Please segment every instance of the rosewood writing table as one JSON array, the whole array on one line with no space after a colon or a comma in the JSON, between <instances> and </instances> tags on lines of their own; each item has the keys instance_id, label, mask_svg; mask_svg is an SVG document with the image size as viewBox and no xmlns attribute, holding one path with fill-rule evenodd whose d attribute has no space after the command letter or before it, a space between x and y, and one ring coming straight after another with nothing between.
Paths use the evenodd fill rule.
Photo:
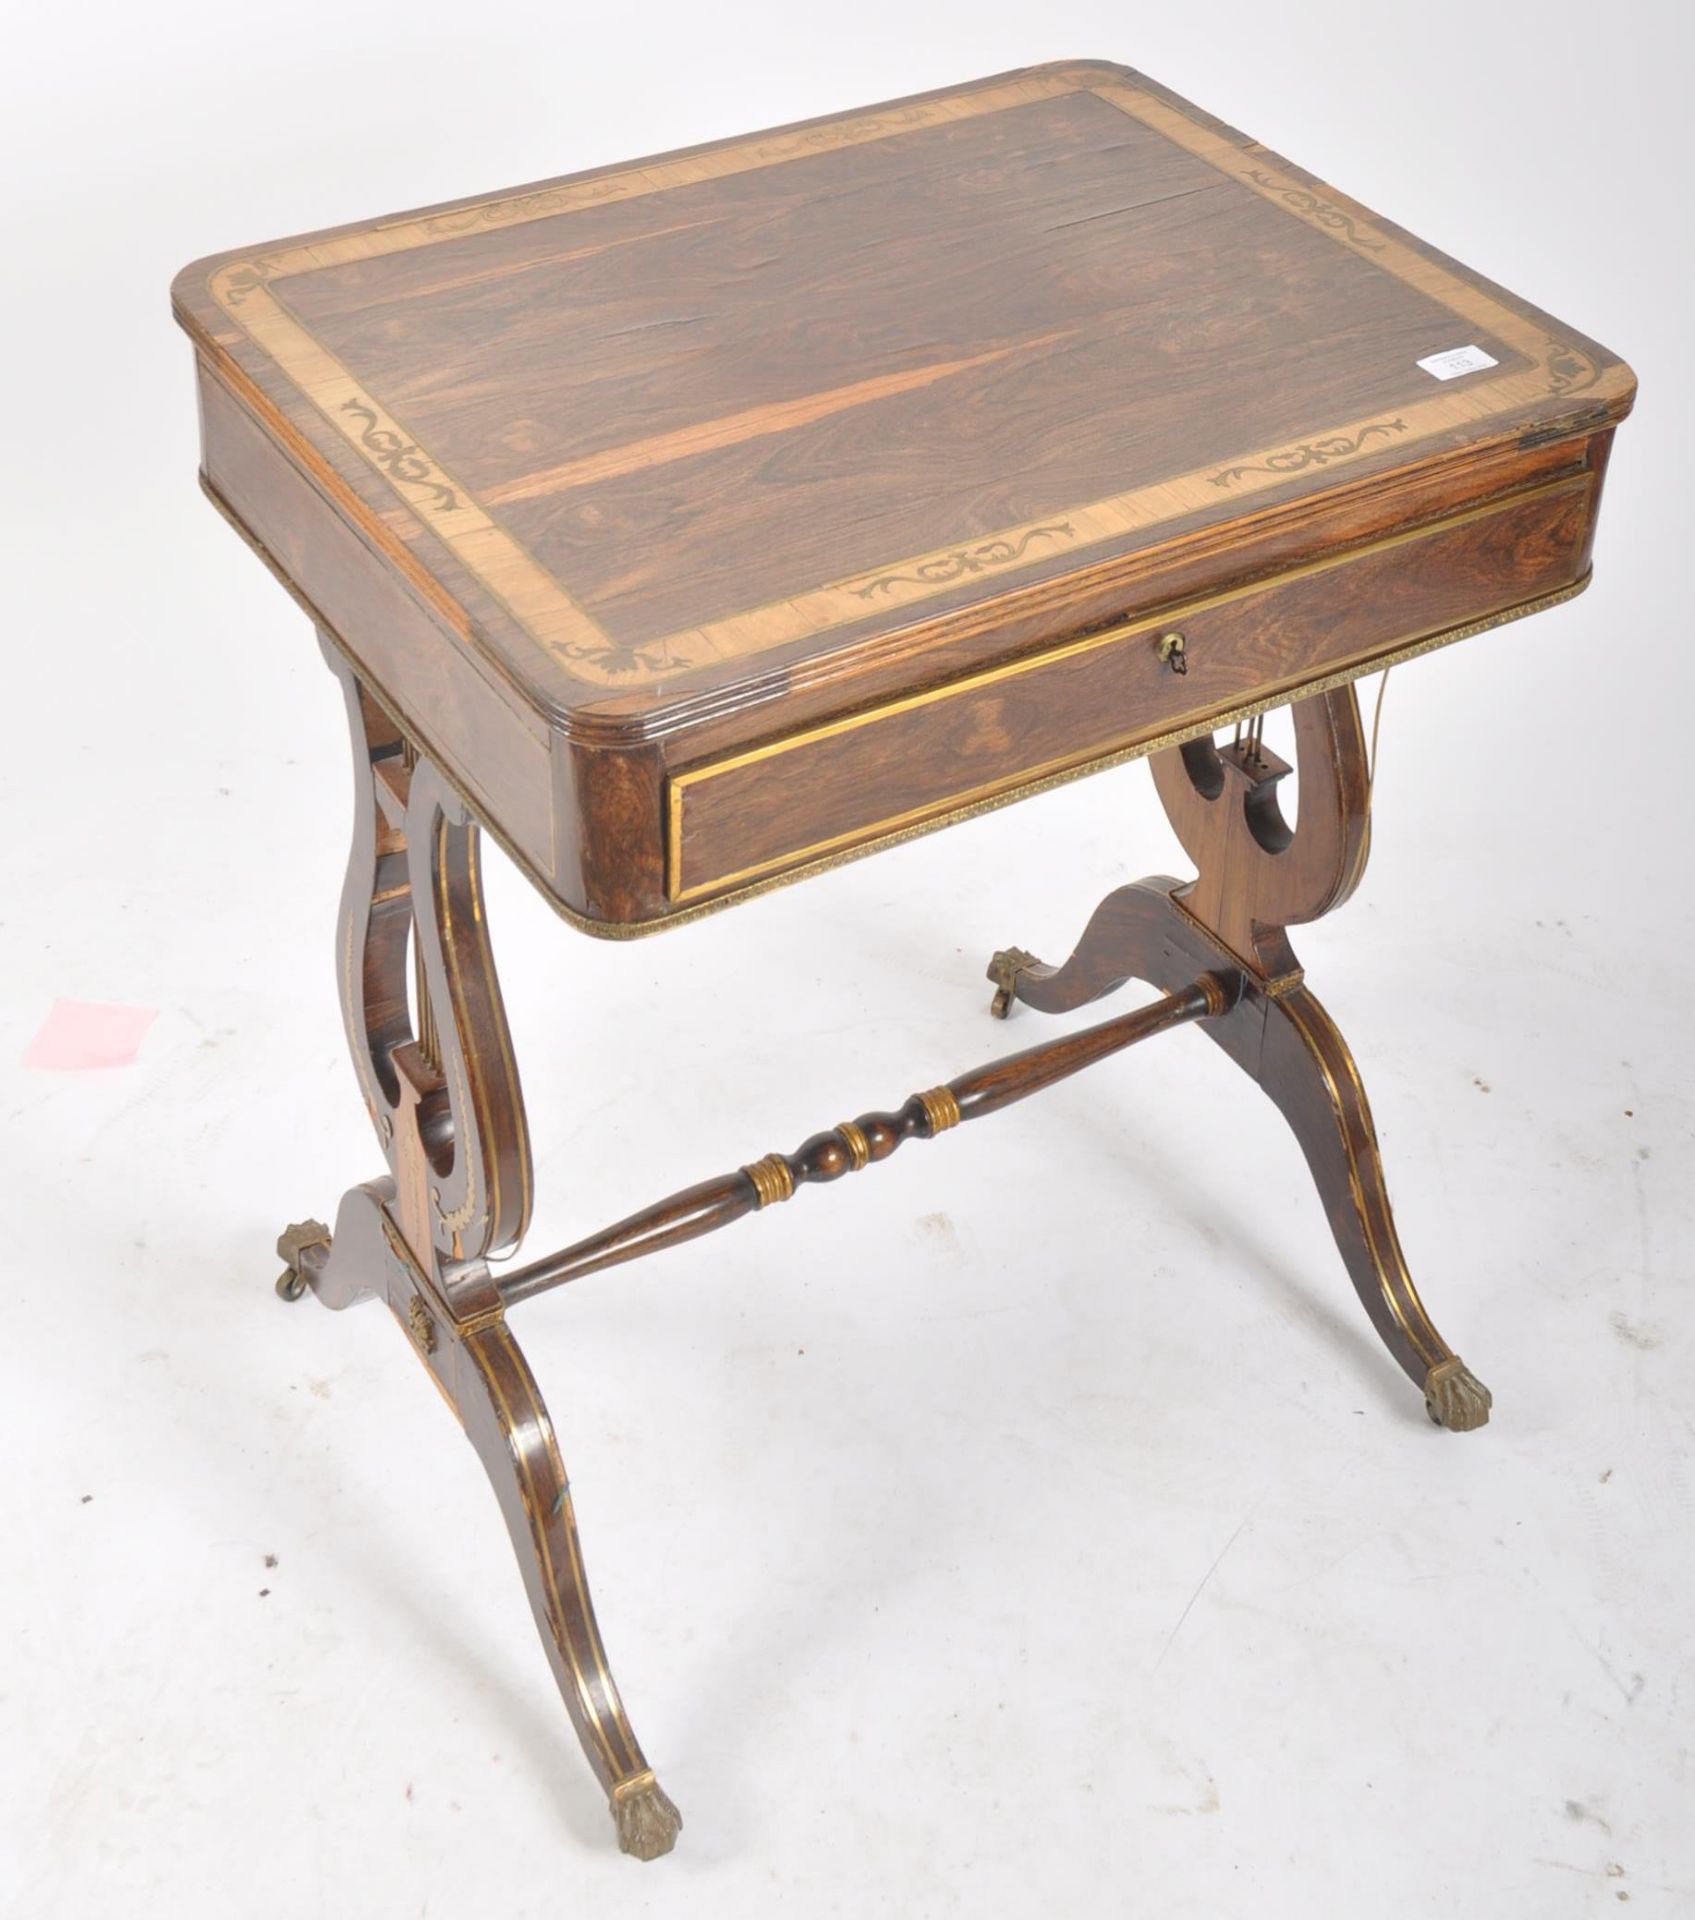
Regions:
<instances>
[{"instance_id":1,"label":"rosewood writing table","mask_svg":"<svg viewBox=\"0 0 1695 1920\"><path fill-rule=\"evenodd\" d=\"M561 1454L507 1310L547 1289L700 1235L1007 1105L1160 1030L1195 1022L1272 1097L1302 1145L1347 1269L1372 1322L1443 1428L1481 1427L1491 1396L1435 1329L1401 1255L1366 1097L1349 1050L1306 984L1285 932L1347 899L1367 858L1370 774L1354 679L1581 591L1610 441L1635 392L1630 370L1596 345L1128 69L1085 61L1027 70L843 116L211 258L178 276L174 308L197 348L205 491L309 611L344 690L356 761L356 819L336 950L346 1034L388 1172L343 1197L334 1233L309 1221L282 1235L284 1298L384 1299L473 1440L505 1513L548 1658L627 1852L668 1852L681 1822L639 1747L595 1625ZM494 1267L524 1235L533 1184L525 1115L483 913L478 844L485 826L573 925L615 938L661 928L1067 778L1143 753L1197 878L1148 880L1108 895L1061 967L1012 947L992 956L993 1012L1069 1010L1138 978L1160 998L724 1172L526 1267ZM1299 824L1288 825L1260 715L1293 704Z\"/></svg>"}]
</instances>

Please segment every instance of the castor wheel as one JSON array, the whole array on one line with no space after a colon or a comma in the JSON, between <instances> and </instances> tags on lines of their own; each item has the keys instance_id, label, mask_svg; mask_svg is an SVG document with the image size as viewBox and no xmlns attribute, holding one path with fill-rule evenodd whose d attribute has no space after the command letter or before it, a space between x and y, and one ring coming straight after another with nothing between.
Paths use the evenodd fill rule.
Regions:
<instances>
[{"instance_id":1,"label":"castor wheel","mask_svg":"<svg viewBox=\"0 0 1695 1920\"><path fill-rule=\"evenodd\" d=\"M291 1225L278 1237L277 1254L287 1263L275 1282L276 1295L285 1302L295 1302L306 1296L310 1284L304 1256L307 1249L320 1246L327 1249L331 1242L330 1229L323 1223L312 1219Z\"/></svg>"},{"instance_id":2,"label":"castor wheel","mask_svg":"<svg viewBox=\"0 0 1695 1920\"><path fill-rule=\"evenodd\" d=\"M1015 1002L1018 974L1039 964L1035 955L1015 946L995 952L989 963L986 976L996 987L990 1008L992 1017L1002 1020L1007 1019Z\"/></svg>"}]
</instances>

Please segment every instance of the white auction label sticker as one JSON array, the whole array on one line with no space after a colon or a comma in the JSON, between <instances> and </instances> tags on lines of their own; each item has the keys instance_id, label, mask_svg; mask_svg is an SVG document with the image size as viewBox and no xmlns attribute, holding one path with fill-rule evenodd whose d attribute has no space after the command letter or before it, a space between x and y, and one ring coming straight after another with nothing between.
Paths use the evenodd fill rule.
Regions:
<instances>
[{"instance_id":1,"label":"white auction label sticker","mask_svg":"<svg viewBox=\"0 0 1695 1920\"><path fill-rule=\"evenodd\" d=\"M1444 381L1500 364L1495 358L1473 343L1436 353L1418 360L1417 365L1438 380Z\"/></svg>"}]
</instances>

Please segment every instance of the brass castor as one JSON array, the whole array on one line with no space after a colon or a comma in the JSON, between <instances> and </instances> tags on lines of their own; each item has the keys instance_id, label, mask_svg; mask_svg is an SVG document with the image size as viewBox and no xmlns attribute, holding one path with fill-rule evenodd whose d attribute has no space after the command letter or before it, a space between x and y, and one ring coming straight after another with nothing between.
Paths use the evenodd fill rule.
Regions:
<instances>
[{"instance_id":1,"label":"brass castor","mask_svg":"<svg viewBox=\"0 0 1695 1920\"><path fill-rule=\"evenodd\" d=\"M277 1255L287 1263L275 1283L275 1290L279 1298L286 1302L295 1302L304 1297L309 1290L310 1281L304 1256L307 1249L321 1246L327 1250L331 1242L330 1229L323 1223L313 1219L291 1225L278 1237Z\"/></svg>"},{"instance_id":2,"label":"brass castor","mask_svg":"<svg viewBox=\"0 0 1695 1920\"><path fill-rule=\"evenodd\" d=\"M642 1860L653 1860L671 1851L683 1821L675 1805L659 1786L652 1770L647 1769L613 1786L610 1803L622 1852Z\"/></svg>"},{"instance_id":3,"label":"brass castor","mask_svg":"<svg viewBox=\"0 0 1695 1920\"><path fill-rule=\"evenodd\" d=\"M1016 982L1019 973L1037 963L1034 955L1019 947L1009 947L993 954L985 975L997 987L989 1008L993 1018L1005 1020L1009 1015L1016 996Z\"/></svg>"},{"instance_id":4,"label":"brass castor","mask_svg":"<svg viewBox=\"0 0 1695 1920\"><path fill-rule=\"evenodd\" d=\"M1446 1429L1459 1432L1477 1430L1488 1422L1492 1401L1491 1393L1456 1356L1433 1366L1425 1380L1426 1409L1432 1421Z\"/></svg>"}]
</instances>

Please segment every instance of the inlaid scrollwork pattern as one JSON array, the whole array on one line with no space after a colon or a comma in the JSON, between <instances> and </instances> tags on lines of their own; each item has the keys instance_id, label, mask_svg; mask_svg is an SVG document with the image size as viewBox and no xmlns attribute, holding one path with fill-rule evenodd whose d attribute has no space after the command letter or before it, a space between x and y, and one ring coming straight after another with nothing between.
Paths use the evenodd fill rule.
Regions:
<instances>
[{"instance_id":1,"label":"inlaid scrollwork pattern","mask_svg":"<svg viewBox=\"0 0 1695 1920\"><path fill-rule=\"evenodd\" d=\"M891 594L901 586L935 587L972 575L1012 565L1024 557L1035 542L1065 542L1076 537L1072 523L1067 521L1030 527L1014 538L996 538L925 560L908 571L883 574L853 590L865 600L879 593Z\"/></svg>"},{"instance_id":2,"label":"inlaid scrollwork pattern","mask_svg":"<svg viewBox=\"0 0 1695 1920\"><path fill-rule=\"evenodd\" d=\"M435 511L450 511L458 505L457 493L439 478L437 469L422 449L391 428L381 426L379 413L363 402L351 398L343 401L340 409L360 423L359 441L386 477L409 488Z\"/></svg>"},{"instance_id":3,"label":"inlaid scrollwork pattern","mask_svg":"<svg viewBox=\"0 0 1695 1920\"><path fill-rule=\"evenodd\" d=\"M1262 169L1249 169L1243 177L1281 201L1293 211L1334 233L1342 235L1355 247L1373 253L1384 252L1384 243L1363 233L1352 215L1304 187L1280 181Z\"/></svg>"},{"instance_id":4,"label":"inlaid scrollwork pattern","mask_svg":"<svg viewBox=\"0 0 1695 1920\"><path fill-rule=\"evenodd\" d=\"M1379 437L1388 438L1406 431L1405 419L1369 423L1353 434L1334 434L1299 443L1269 455L1264 461L1230 466L1211 475L1211 484L1222 489L1250 473L1294 474L1313 466L1321 466L1356 455L1371 441Z\"/></svg>"}]
</instances>

